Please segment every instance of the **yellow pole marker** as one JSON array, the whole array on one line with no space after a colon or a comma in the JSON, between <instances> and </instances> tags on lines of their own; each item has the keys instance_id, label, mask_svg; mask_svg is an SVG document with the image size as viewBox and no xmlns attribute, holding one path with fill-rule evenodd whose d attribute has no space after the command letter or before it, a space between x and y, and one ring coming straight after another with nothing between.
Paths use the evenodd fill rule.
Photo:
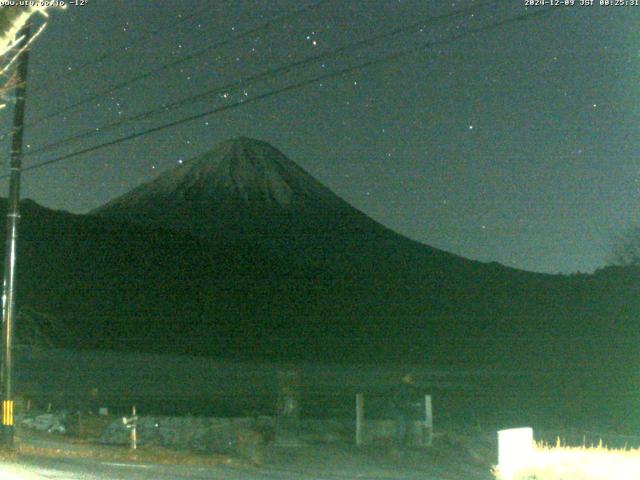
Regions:
<instances>
[{"instance_id":1,"label":"yellow pole marker","mask_svg":"<svg viewBox=\"0 0 640 480\"><path fill-rule=\"evenodd\" d=\"M14 426L14 400L4 400L2 405L2 409L3 415L2 424L6 426Z\"/></svg>"}]
</instances>

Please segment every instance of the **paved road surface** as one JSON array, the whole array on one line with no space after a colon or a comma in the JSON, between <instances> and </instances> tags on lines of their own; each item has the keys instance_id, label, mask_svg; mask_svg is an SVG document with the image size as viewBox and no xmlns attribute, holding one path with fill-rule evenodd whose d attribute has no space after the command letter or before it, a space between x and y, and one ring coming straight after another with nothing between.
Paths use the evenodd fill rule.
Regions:
<instances>
[{"instance_id":1,"label":"paved road surface","mask_svg":"<svg viewBox=\"0 0 640 480\"><path fill-rule=\"evenodd\" d=\"M229 466L199 467L134 464L95 461L91 460L39 458L25 458L18 464L0 464L0 480L138 480L162 480L166 479L205 480L355 480L401 480L406 477L397 476L389 477L344 476L338 475L326 476L276 470L265 470L238 468ZM422 480L444 480L445 477L436 476L428 478L422 476Z\"/></svg>"}]
</instances>

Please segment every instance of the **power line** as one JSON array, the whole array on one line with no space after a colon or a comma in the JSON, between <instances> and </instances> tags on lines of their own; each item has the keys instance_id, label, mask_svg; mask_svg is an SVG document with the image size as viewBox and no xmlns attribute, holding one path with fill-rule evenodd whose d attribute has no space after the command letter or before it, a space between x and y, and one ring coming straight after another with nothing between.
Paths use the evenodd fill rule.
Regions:
<instances>
[{"instance_id":1,"label":"power line","mask_svg":"<svg viewBox=\"0 0 640 480\"><path fill-rule=\"evenodd\" d=\"M32 150L27 154L30 156L48 151L74 141L101 133L135 121L146 119L203 99L230 90L281 74L285 74L297 68L332 57L344 52L368 46L376 42L423 28L430 22L434 23L465 15L472 14L478 10L492 4L496 4L498 0L491 0L479 4L473 7L458 10L442 15L434 17L429 17L405 27L399 27L389 31L347 44L332 50L272 69L267 70L238 81L232 82L176 101L145 112L124 118L97 128L89 128L69 137Z\"/></svg>"},{"instance_id":2,"label":"power line","mask_svg":"<svg viewBox=\"0 0 640 480\"><path fill-rule=\"evenodd\" d=\"M254 34L275 24L289 19L317 8L328 0L319 0L318 2L295 10L291 12L273 18L257 26L206 47L186 56L152 69L146 72L119 83L67 106L61 109L42 116L27 124L26 127L32 127L45 121L59 116L68 111L88 103L96 99L115 92L144 79L150 78L156 74L190 61L212 50L229 44L235 41ZM3 136L10 132L6 132L0 136Z\"/></svg>"},{"instance_id":3,"label":"power line","mask_svg":"<svg viewBox=\"0 0 640 480\"><path fill-rule=\"evenodd\" d=\"M131 134L97 145L73 152L24 168L24 171L37 169L55 163L121 143L209 116L280 94L302 88L311 84L334 78L355 71L367 68L378 64L390 62L424 49L446 44L462 39L468 36L496 29L508 24L518 22L545 15L556 10L546 7L531 14L524 14L485 26L470 30L446 39L426 43L419 46L406 49L375 59L299 82L246 99L222 106L200 113ZM7 178L4 174L0 179Z\"/></svg>"},{"instance_id":4,"label":"power line","mask_svg":"<svg viewBox=\"0 0 640 480\"><path fill-rule=\"evenodd\" d=\"M23 171L33 170L57 163L128 141L196 120L252 103L283 93L303 88L311 84L338 77L351 72L364 69L379 64L391 62L427 48L448 44L467 37L499 28L506 25L541 17L559 9L547 7L530 14L524 14L481 27L475 29L471 29L443 40L428 42L419 46L406 49L355 65L299 82L246 99L242 100L213 109L128 135L100 144L73 152L41 162L23 169ZM2 175L0 179L8 178L8 175Z\"/></svg>"}]
</instances>

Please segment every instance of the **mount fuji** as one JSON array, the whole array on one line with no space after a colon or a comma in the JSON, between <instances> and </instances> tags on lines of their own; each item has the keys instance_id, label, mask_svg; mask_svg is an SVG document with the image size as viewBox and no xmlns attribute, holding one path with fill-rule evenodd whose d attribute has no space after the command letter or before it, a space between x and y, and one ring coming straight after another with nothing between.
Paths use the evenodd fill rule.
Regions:
<instances>
[{"instance_id":1,"label":"mount fuji","mask_svg":"<svg viewBox=\"0 0 640 480\"><path fill-rule=\"evenodd\" d=\"M29 201L23 205L18 269L19 305L57 320L51 332L57 343L70 348L94 348L185 353L223 357L262 359L331 359L344 361L461 363L478 365L495 363L555 365L561 361L588 362L617 335L621 343L636 341L625 333L636 308L640 309L636 272L610 268L592 275L542 275L470 260L406 239L349 205L269 144L243 137L227 141L84 216L48 210ZM577 333L582 338L580 350L573 348ZM616 348L607 361L625 350Z\"/></svg>"},{"instance_id":2,"label":"mount fuji","mask_svg":"<svg viewBox=\"0 0 640 480\"><path fill-rule=\"evenodd\" d=\"M261 243L285 242L287 247L306 245L338 238L343 239L365 234L369 240L392 239L403 244L414 243L390 231L350 205L336 195L278 150L266 142L240 137L219 144L212 150L165 173L145 184L95 210L95 215L185 231L200 237L219 240Z\"/></svg>"}]
</instances>

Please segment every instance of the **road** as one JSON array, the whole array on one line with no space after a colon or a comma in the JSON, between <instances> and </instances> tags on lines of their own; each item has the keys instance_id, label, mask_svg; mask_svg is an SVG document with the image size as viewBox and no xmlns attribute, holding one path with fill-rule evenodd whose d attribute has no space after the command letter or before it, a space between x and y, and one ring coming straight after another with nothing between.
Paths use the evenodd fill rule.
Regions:
<instances>
[{"instance_id":1,"label":"road","mask_svg":"<svg viewBox=\"0 0 640 480\"><path fill-rule=\"evenodd\" d=\"M28 457L21 459L19 464L0 463L0 480L140 480L161 480L165 479L206 480L358 480L402 480L411 478L402 476L384 477L369 477L360 475L352 476L331 474L330 476L299 472L243 468L228 466L202 467L155 465L122 463L79 459ZM428 478L421 476L425 480L444 480L452 477L433 476Z\"/></svg>"},{"instance_id":2,"label":"road","mask_svg":"<svg viewBox=\"0 0 640 480\"><path fill-rule=\"evenodd\" d=\"M288 474L284 472L262 472L225 466L209 467L198 467L134 464L111 462L99 462L91 460L39 458L28 458L23 460L18 464L4 464L0 466L0 480L54 480L61 479L78 480L114 480L118 479L143 480L181 479L251 480L296 479L305 480L313 477Z\"/></svg>"},{"instance_id":3,"label":"road","mask_svg":"<svg viewBox=\"0 0 640 480\"><path fill-rule=\"evenodd\" d=\"M9 465L0 463L0 480L86 479L91 480L113 480L117 479L150 480L178 479L193 480L215 479L220 480L406 480L493 480L488 463L474 461L462 446L442 447L432 454L421 449L410 449L400 452L400 456L390 455L386 447L372 446L368 448L342 444L325 444L290 447L267 446L264 452L266 463L260 467L251 467L237 459L222 457L215 460L230 463L210 464L154 464L151 459L134 462L118 456L108 447L100 447L101 457L96 457L96 445L89 448L85 445L66 442L54 436L45 437L29 435L22 431L19 439L22 446L18 464ZM477 438L472 441L478 450L484 438ZM198 461L186 457L185 462Z\"/></svg>"}]
</instances>

